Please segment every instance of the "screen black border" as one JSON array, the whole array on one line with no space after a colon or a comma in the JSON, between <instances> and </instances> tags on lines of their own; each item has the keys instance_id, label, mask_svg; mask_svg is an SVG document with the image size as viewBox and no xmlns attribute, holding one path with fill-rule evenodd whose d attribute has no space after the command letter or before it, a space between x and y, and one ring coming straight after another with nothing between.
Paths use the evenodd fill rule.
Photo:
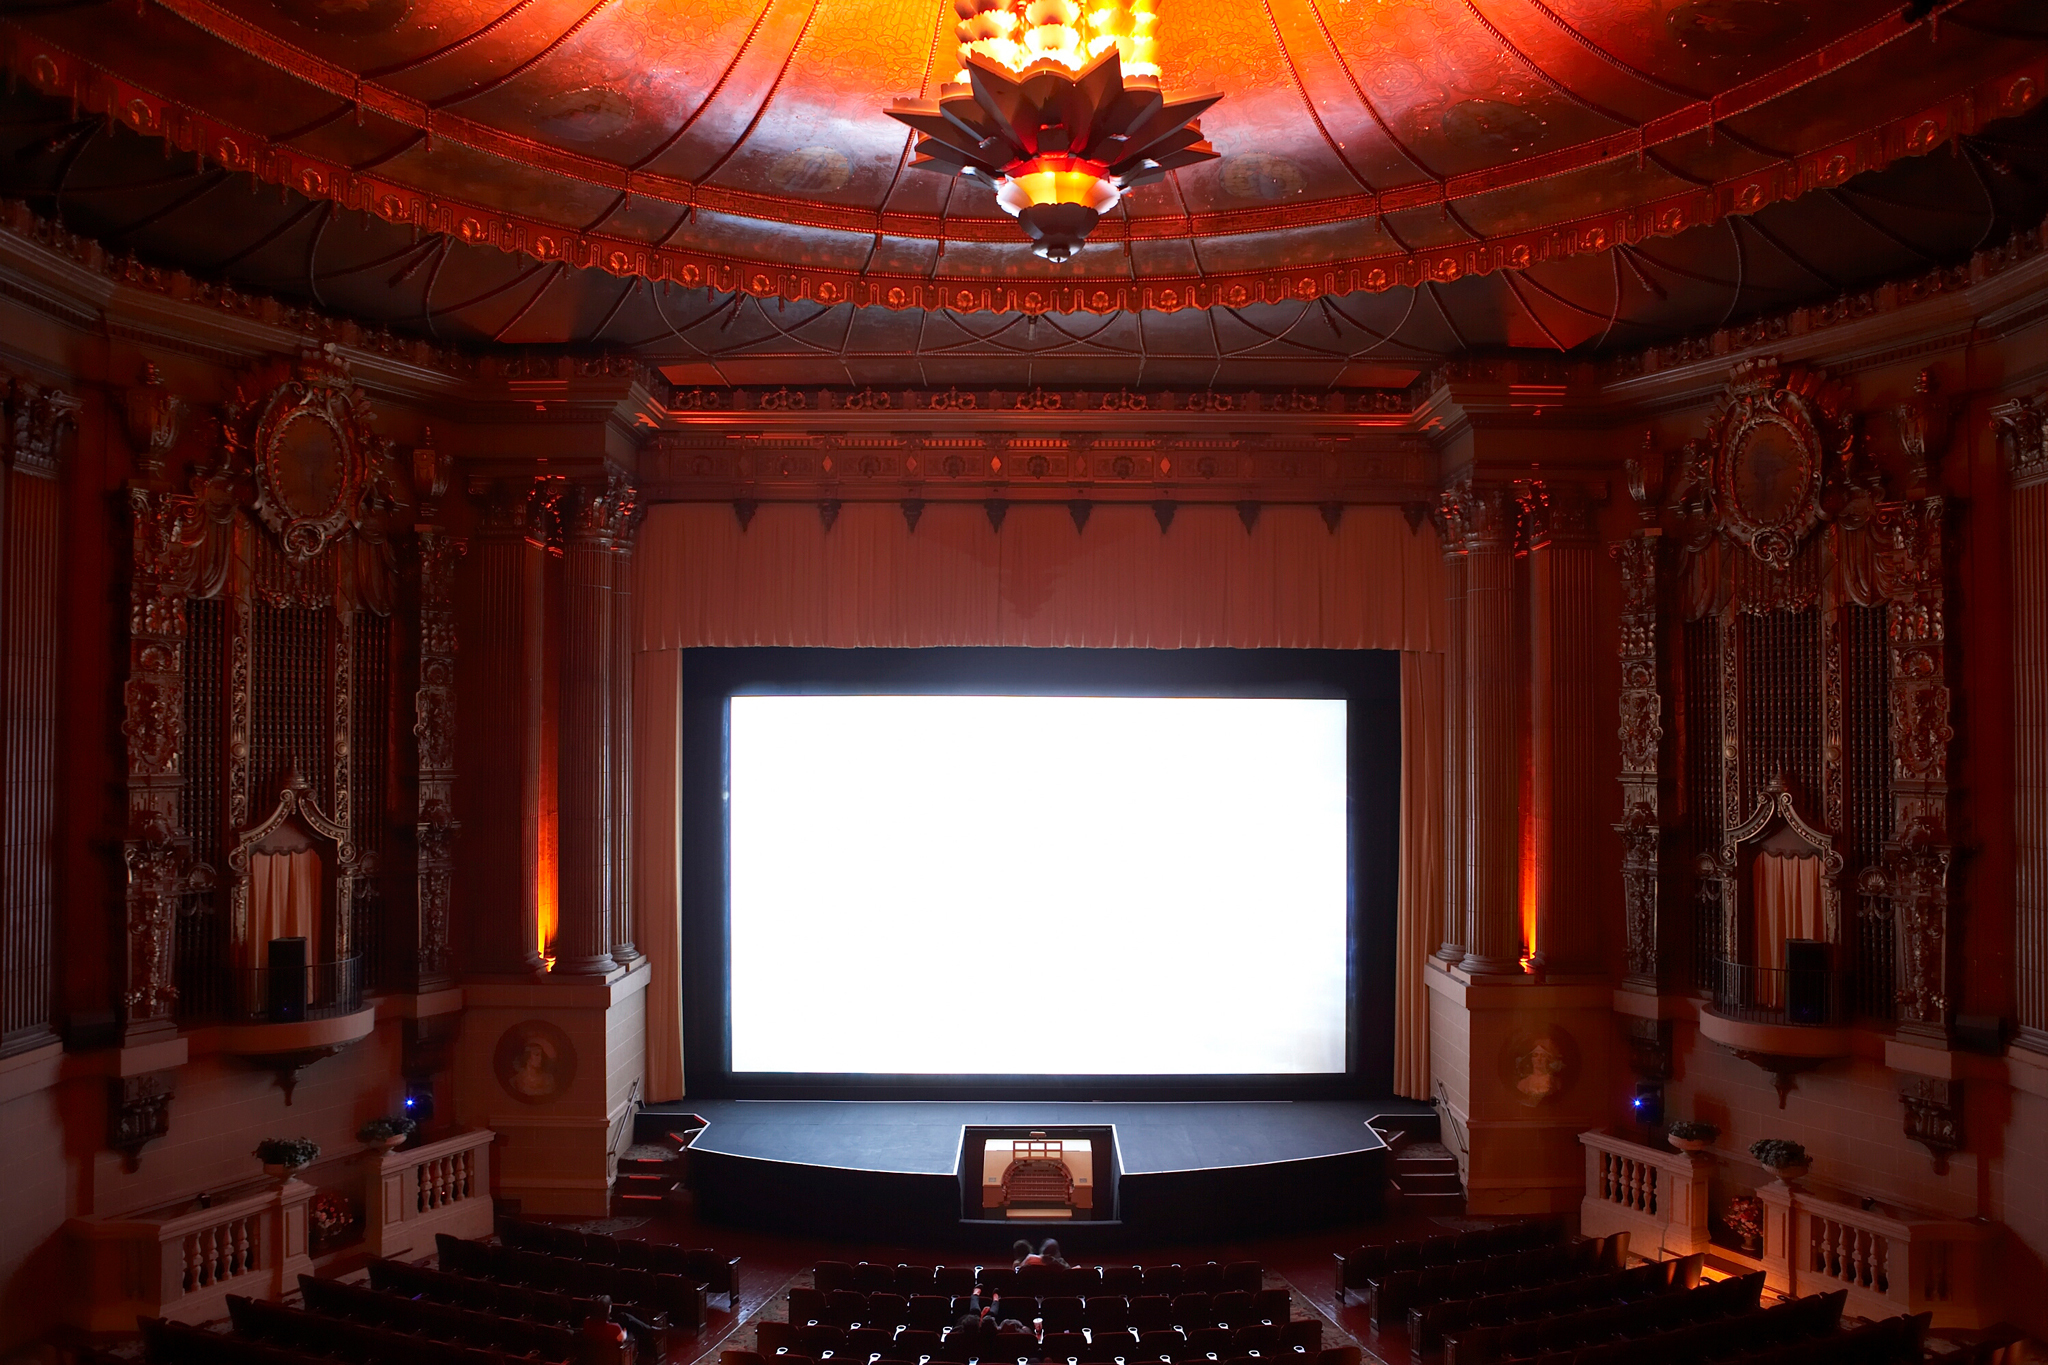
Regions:
<instances>
[{"instance_id":1,"label":"screen black border","mask_svg":"<svg viewBox=\"0 0 2048 1365\"><path fill-rule=\"evenodd\" d=\"M679 839L686 1093L720 1098L1217 1100L1378 1098L1392 1093L1401 726L1398 652L1385 650L1000 648L849 649L752 647L683 649ZM728 698L745 693L831 694L872 691L1068 695L1340 697L1347 700L1350 928L1347 970L1347 1072L1300 1076L933 1076L735 1073L730 1069L726 791Z\"/></svg>"}]
</instances>

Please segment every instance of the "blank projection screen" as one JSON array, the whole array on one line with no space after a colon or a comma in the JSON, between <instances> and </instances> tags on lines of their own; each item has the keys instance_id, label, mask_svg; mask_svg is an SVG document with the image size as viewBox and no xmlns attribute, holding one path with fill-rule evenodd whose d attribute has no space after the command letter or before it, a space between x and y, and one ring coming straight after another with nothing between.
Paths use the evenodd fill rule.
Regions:
<instances>
[{"instance_id":1,"label":"blank projection screen","mask_svg":"<svg viewBox=\"0 0 2048 1365\"><path fill-rule=\"evenodd\" d=\"M731 1070L736 1073L1033 1076L1240 1076L1344 1073L1347 1064L1347 703L1331 699L910 695L741 695L730 698L728 768Z\"/></svg>"}]
</instances>

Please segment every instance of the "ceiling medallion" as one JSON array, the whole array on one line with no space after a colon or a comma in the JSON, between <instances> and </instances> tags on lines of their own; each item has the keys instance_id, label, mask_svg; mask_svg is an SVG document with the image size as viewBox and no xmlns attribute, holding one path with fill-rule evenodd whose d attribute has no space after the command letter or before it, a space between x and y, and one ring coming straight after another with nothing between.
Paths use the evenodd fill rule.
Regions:
<instances>
[{"instance_id":1,"label":"ceiling medallion","mask_svg":"<svg viewBox=\"0 0 2048 1365\"><path fill-rule=\"evenodd\" d=\"M1039 257L1063 262L1079 250L1098 221L1130 188L1162 178L1171 170L1216 158L1196 121L1221 94L1168 100L1161 93L1156 51L1154 0L955 0L961 69L941 87L938 101L898 100L885 111L920 134L912 165L981 179L995 187L999 206L1019 220Z\"/></svg>"}]
</instances>

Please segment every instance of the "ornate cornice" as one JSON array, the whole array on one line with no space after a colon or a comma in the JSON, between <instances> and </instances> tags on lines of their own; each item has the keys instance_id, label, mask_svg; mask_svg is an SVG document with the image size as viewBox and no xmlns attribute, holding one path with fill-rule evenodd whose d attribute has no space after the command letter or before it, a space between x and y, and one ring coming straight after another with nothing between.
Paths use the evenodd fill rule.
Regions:
<instances>
[{"instance_id":1,"label":"ornate cornice","mask_svg":"<svg viewBox=\"0 0 2048 1365\"><path fill-rule=\"evenodd\" d=\"M396 169L364 172L259 133L120 77L16 21L0 26L0 59L40 89L174 147L268 183L433 233L545 261L703 288L834 304L1009 313L1159 311L1282 302L1439 283L1609 250L1767 208L1909 156L1923 155L1992 119L2023 113L2048 86L2048 58L2038 58L1949 92L1931 105L1726 180L1477 243L1308 262L1283 269L1078 282L1054 277L994 281L834 269L666 246L439 196L400 178ZM210 0L160 0L181 19L307 85L433 140L447 140L527 170L656 203L810 229L922 241L1011 241L1015 226L1004 218L909 213L766 194L639 170L533 140L389 88L286 42ZM1889 16L1710 100L1692 101L1641 126L1466 174L1267 208L1112 219L1100 225L1100 241L1183 240L1374 220L1412 210L1448 210L1457 202L1649 155L1658 146L1706 133L1731 116L1764 107L1916 31L1917 22Z\"/></svg>"}]
</instances>

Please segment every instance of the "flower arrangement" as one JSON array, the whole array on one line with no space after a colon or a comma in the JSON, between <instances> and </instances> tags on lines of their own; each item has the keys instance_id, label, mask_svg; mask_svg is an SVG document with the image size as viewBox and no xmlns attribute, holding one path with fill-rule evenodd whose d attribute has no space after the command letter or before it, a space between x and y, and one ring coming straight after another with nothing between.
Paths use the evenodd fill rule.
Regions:
<instances>
[{"instance_id":1,"label":"flower arrangement","mask_svg":"<svg viewBox=\"0 0 2048 1365\"><path fill-rule=\"evenodd\" d=\"M309 1165L320 1155L320 1146L309 1139L300 1138L266 1138L259 1143L253 1154L268 1168L279 1168L286 1171Z\"/></svg>"},{"instance_id":2,"label":"flower arrangement","mask_svg":"<svg viewBox=\"0 0 2048 1365\"><path fill-rule=\"evenodd\" d=\"M1762 1200L1753 1194L1731 1198L1723 1221L1730 1232L1745 1246L1759 1244L1763 1231Z\"/></svg>"},{"instance_id":3,"label":"flower arrangement","mask_svg":"<svg viewBox=\"0 0 2048 1365\"><path fill-rule=\"evenodd\" d=\"M392 1146L413 1134L418 1126L412 1119L402 1116L383 1116L370 1119L361 1126L356 1135L358 1139L366 1144Z\"/></svg>"},{"instance_id":4,"label":"flower arrangement","mask_svg":"<svg viewBox=\"0 0 2048 1365\"><path fill-rule=\"evenodd\" d=\"M311 1198L308 1207L309 1231L314 1240L331 1241L354 1225L356 1218L353 1206L345 1196L331 1191L324 1191Z\"/></svg>"},{"instance_id":5,"label":"flower arrangement","mask_svg":"<svg viewBox=\"0 0 2048 1365\"><path fill-rule=\"evenodd\" d=\"M1749 1149L1750 1155L1762 1165L1775 1171L1788 1168L1810 1166L1810 1158L1801 1144L1790 1140L1765 1138L1752 1143Z\"/></svg>"},{"instance_id":6,"label":"flower arrangement","mask_svg":"<svg viewBox=\"0 0 2048 1365\"><path fill-rule=\"evenodd\" d=\"M1668 1125L1668 1134L1671 1138L1692 1141L1702 1141L1710 1143L1719 1138L1720 1130L1716 1125L1698 1120L1681 1120Z\"/></svg>"}]
</instances>

